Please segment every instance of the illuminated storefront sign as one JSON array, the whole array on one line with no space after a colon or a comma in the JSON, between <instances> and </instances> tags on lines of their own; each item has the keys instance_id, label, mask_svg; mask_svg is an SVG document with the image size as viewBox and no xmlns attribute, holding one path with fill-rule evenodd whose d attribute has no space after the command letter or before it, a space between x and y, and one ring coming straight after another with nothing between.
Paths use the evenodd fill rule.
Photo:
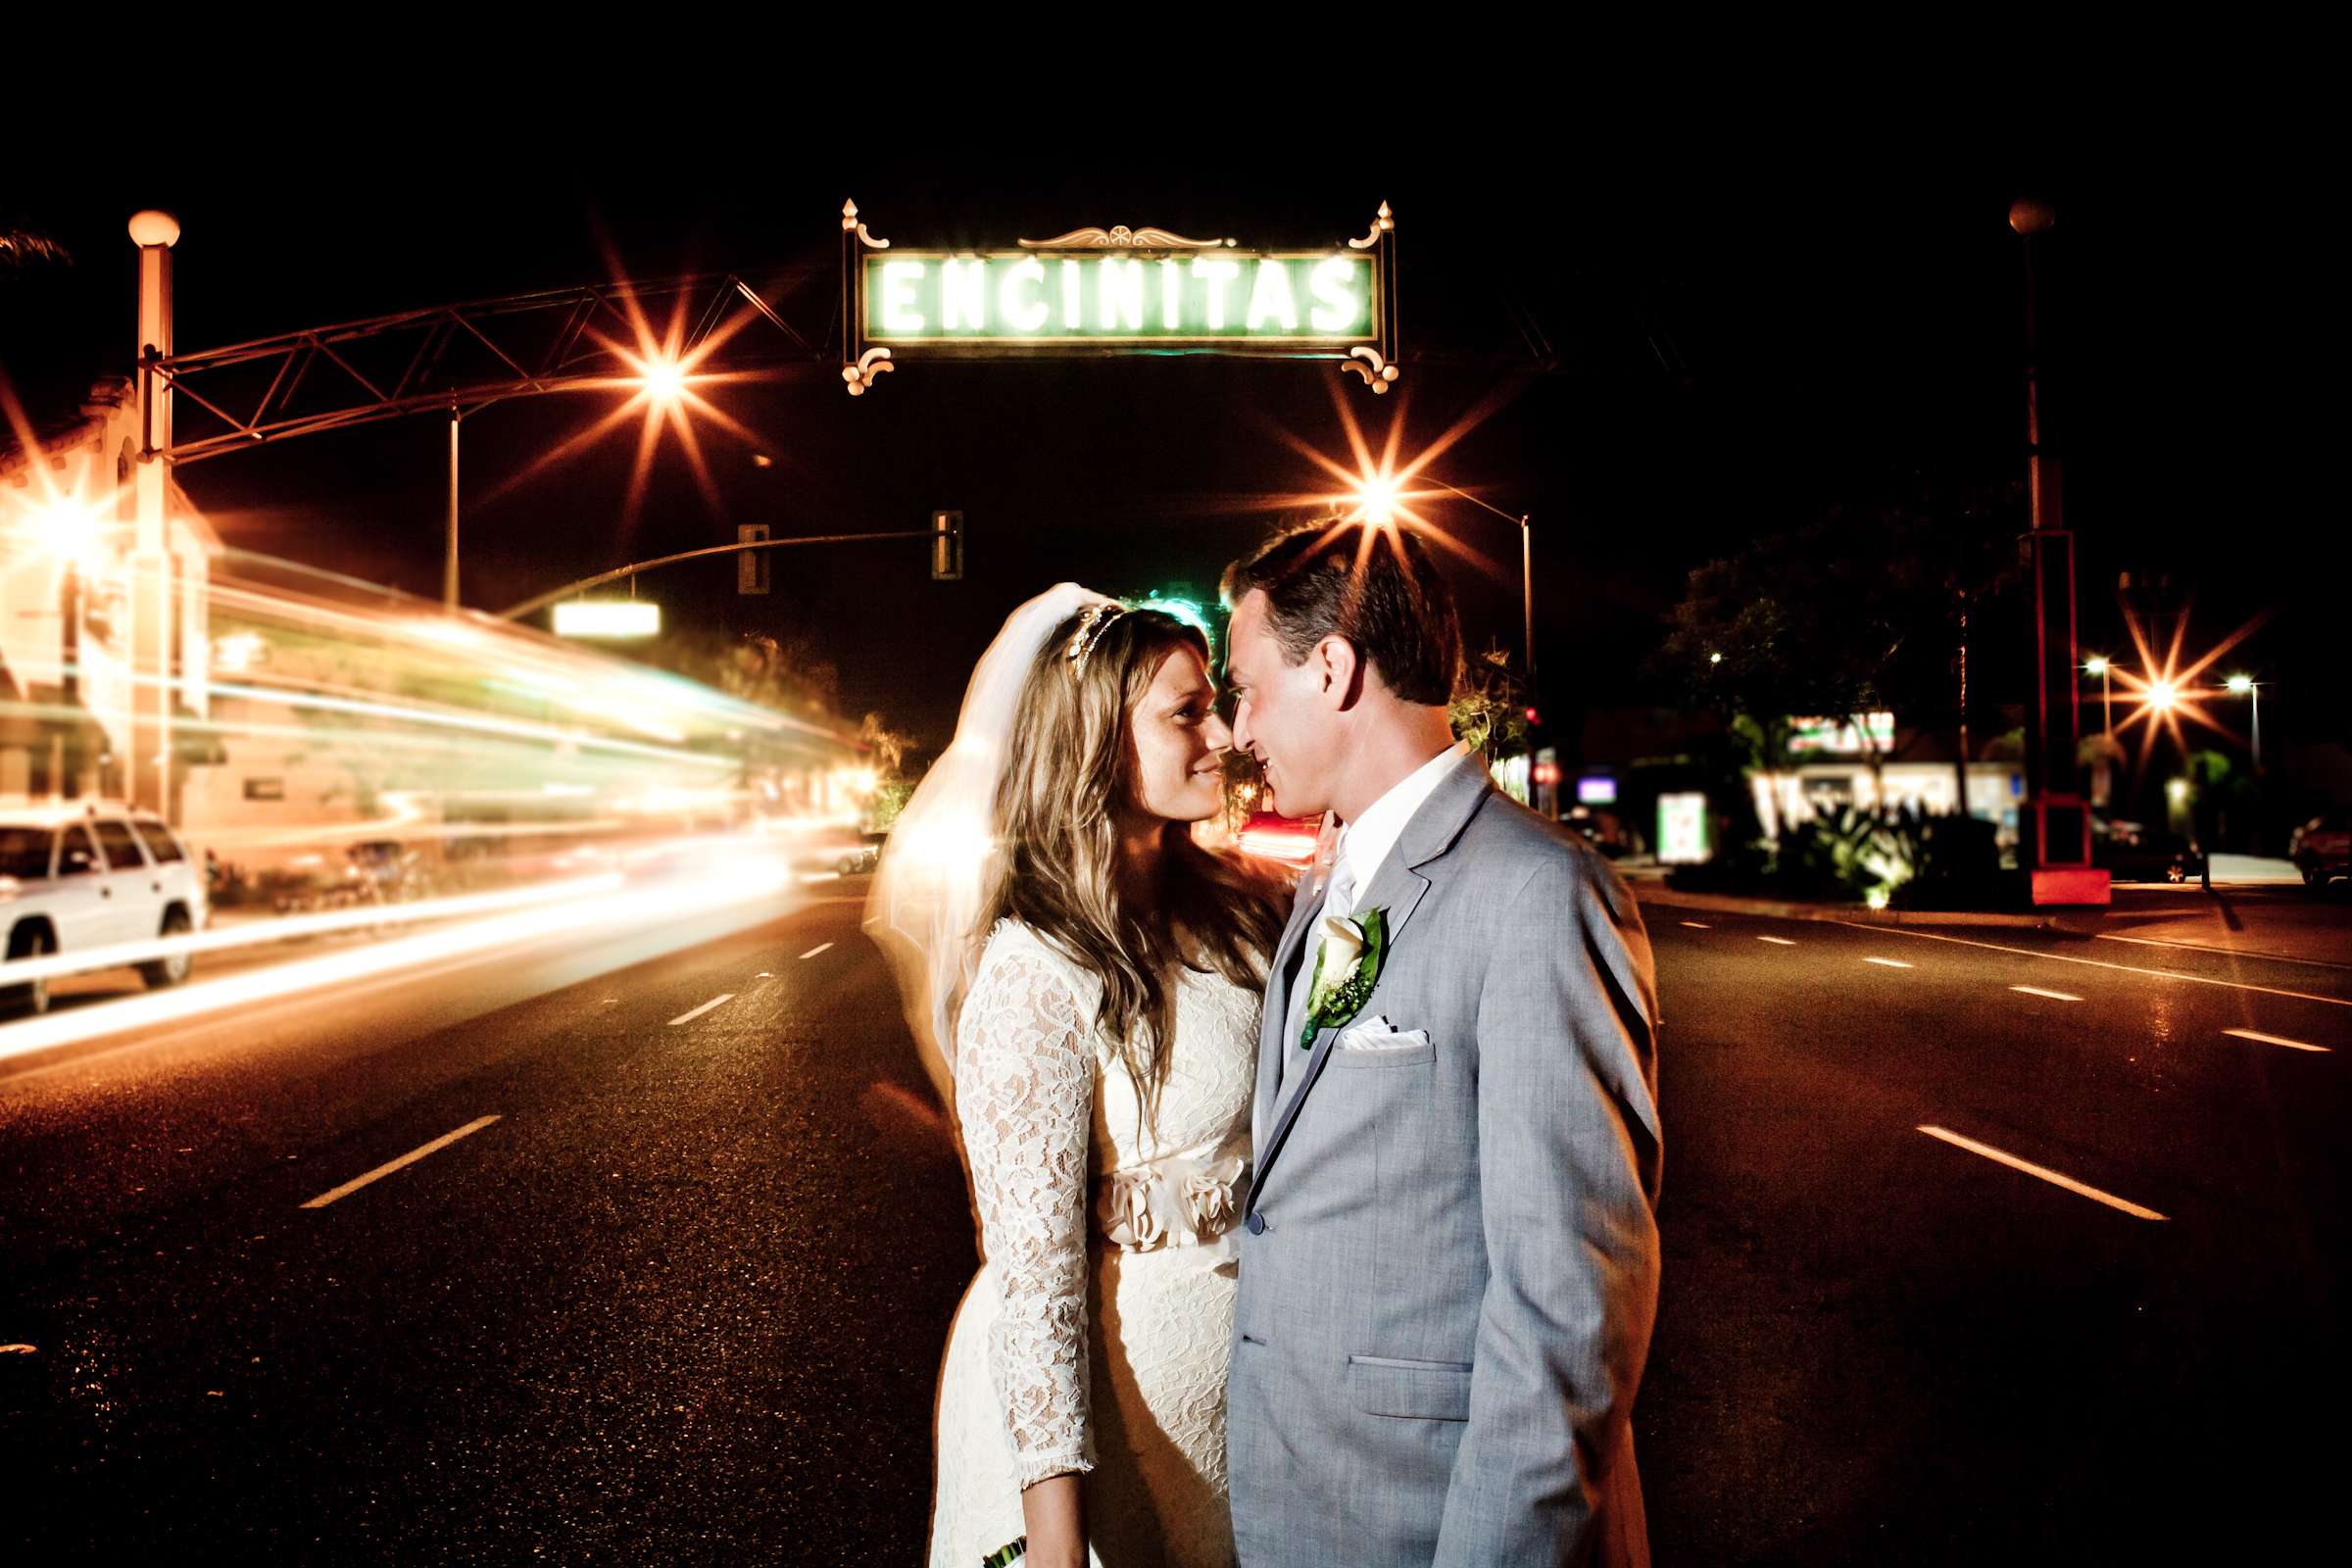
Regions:
<instances>
[{"instance_id":1,"label":"illuminated storefront sign","mask_svg":"<svg viewBox=\"0 0 2352 1568\"><path fill-rule=\"evenodd\" d=\"M1864 730L1851 719L1836 720L1818 717L1791 717L1787 750L1792 755L1819 754L1860 755L1866 751L1884 753L1891 749L1894 738L1894 714L1881 710L1861 716L1867 728L1867 747Z\"/></svg>"},{"instance_id":2,"label":"illuminated storefront sign","mask_svg":"<svg viewBox=\"0 0 2352 1568\"><path fill-rule=\"evenodd\" d=\"M1247 249L1231 238L1192 239L1161 228L1088 228L1004 249L911 249L873 235L852 203L844 205L843 377L853 396L870 388L881 373L921 358L1010 359L1062 355L1193 355L1339 361L1378 393L1396 381L1396 318L1392 280L1394 217L1384 203L1365 235L1319 249Z\"/></svg>"},{"instance_id":3,"label":"illuminated storefront sign","mask_svg":"<svg viewBox=\"0 0 2352 1568\"><path fill-rule=\"evenodd\" d=\"M1708 840L1708 819L1704 793L1661 794L1658 803L1657 856L1664 864L1692 864L1705 862L1712 857Z\"/></svg>"}]
</instances>

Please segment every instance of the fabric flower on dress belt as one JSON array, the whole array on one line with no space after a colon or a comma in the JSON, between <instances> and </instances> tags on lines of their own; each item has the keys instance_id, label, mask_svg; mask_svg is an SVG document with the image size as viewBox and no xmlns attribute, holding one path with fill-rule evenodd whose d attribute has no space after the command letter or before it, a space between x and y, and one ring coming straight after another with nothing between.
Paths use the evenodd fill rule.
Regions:
<instances>
[{"instance_id":1,"label":"fabric flower on dress belt","mask_svg":"<svg viewBox=\"0 0 2352 1568\"><path fill-rule=\"evenodd\" d=\"M1196 1236L1206 1239L1230 1227L1236 1212L1235 1189L1247 1162L1238 1154L1195 1168L1183 1178L1182 1194L1186 1211Z\"/></svg>"},{"instance_id":2,"label":"fabric flower on dress belt","mask_svg":"<svg viewBox=\"0 0 2352 1568\"><path fill-rule=\"evenodd\" d=\"M1156 1172L1147 1169L1114 1172L1104 1181L1098 1213L1108 1241L1127 1250L1144 1251L1155 1250L1167 1240L1167 1229L1155 1206Z\"/></svg>"}]
</instances>

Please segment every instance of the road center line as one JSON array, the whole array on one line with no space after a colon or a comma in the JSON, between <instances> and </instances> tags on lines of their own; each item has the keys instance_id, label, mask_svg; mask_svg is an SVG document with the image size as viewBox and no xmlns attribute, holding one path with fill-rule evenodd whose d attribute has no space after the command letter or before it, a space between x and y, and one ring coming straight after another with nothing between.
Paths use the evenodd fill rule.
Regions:
<instances>
[{"instance_id":1,"label":"road center line","mask_svg":"<svg viewBox=\"0 0 2352 1568\"><path fill-rule=\"evenodd\" d=\"M1827 922L1859 930L1965 945L2028 956L2189 983L2207 984L2256 993L2352 1007L2352 999L2317 995L2172 971L2134 966L1920 931L1841 920Z\"/></svg>"},{"instance_id":2,"label":"road center line","mask_svg":"<svg viewBox=\"0 0 2352 1568\"><path fill-rule=\"evenodd\" d=\"M1870 964L1902 969L1908 969L1914 966L1908 962L1878 956L1866 956L1863 961Z\"/></svg>"},{"instance_id":3,"label":"road center line","mask_svg":"<svg viewBox=\"0 0 2352 1568\"><path fill-rule=\"evenodd\" d=\"M2228 1036L2307 1052L2326 1054L2331 1052L2332 1048L2309 1044L2274 1035L2246 1029L2233 1028L2223 1031Z\"/></svg>"},{"instance_id":4,"label":"road center line","mask_svg":"<svg viewBox=\"0 0 2352 1568\"><path fill-rule=\"evenodd\" d=\"M2080 1002L2083 1000L2081 996L2031 986L2018 985L2008 988L2014 992L2054 1000L2069 1002Z\"/></svg>"},{"instance_id":5,"label":"road center line","mask_svg":"<svg viewBox=\"0 0 2352 1568\"><path fill-rule=\"evenodd\" d=\"M1771 936L1759 936L1757 940L1764 943L1785 946L1793 946L1797 945L1794 941Z\"/></svg>"},{"instance_id":6,"label":"road center line","mask_svg":"<svg viewBox=\"0 0 2352 1568\"><path fill-rule=\"evenodd\" d=\"M832 949L835 943L828 941L799 956L804 960L812 958Z\"/></svg>"},{"instance_id":7,"label":"road center line","mask_svg":"<svg viewBox=\"0 0 2352 1568\"><path fill-rule=\"evenodd\" d=\"M301 1204L304 1209L323 1207L501 1119L501 1113L481 1117Z\"/></svg>"},{"instance_id":8,"label":"road center line","mask_svg":"<svg viewBox=\"0 0 2352 1568\"><path fill-rule=\"evenodd\" d=\"M1921 1125L1917 1130L1932 1137L2142 1219L2164 1221L2168 1216L2073 1179L2059 1172L2030 1162L1999 1150L1936 1126Z\"/></svg>"},{"instance_id":9,"label":"road center line","mask_svg":"<svg viewBox=\"0 0 2352 1568\"><path fill-rule=\"evenodd\" d=\"M670 1020L668 1025L673 1027L687 1023L707 1013L734 998L735 993L724 993Z\"/></svg>"},{"instance_id":10,"label":"road center line","mask_svg":"<svg viewBox=\"0 0 2352 1568\"><path fill-rule=\"evenodd\" d=\"M1712 928L1708 924L1693 921L1684 920L1679 923L1685 927L1703 930Z\"/></svg>"}]
</instances>

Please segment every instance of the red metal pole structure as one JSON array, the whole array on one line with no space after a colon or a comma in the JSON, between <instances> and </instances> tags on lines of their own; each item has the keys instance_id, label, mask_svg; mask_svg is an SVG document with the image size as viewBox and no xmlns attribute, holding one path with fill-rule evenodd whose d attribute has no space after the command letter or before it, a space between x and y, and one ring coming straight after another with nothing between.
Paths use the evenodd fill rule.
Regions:
<instances>
[{"instance_id":1,"label":"red metal pole structure","mask_svg":"<svg viewBox=\"0 0 2352 1568\"><path fill-rule=\"evenodd\" d=\"M2022 198L2011 207L2008 221L2023 241L2027 326L2026 393L2031 529L2024 542L2034 589L2034 698L2028 716L2028 798L2021 827L2021 858L2029 870L2034 905L2107 905L2111 898L2108 872L2090 866L2090 818L2081 788L2078 751L2081 737L2073 539L2063 524L2058 462L2045 448L2040 394L2041 354L2034 270L2034 237L2052 227L2056 217L2048 204Z\"/></svg>"}]
</instances>

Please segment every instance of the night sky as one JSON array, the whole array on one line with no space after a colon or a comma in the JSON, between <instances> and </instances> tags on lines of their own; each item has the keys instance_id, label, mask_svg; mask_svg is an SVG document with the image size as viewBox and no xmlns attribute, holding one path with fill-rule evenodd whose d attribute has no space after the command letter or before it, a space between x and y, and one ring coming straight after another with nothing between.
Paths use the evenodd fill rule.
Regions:
<instances>
[{"instance_id":1,"label":"night sky","mask_svg":"<svg viewBox=\"0 0 2352 1568\"><path fill-rule=\"evenodd\" d=\"M636 427L485 504L478 499L616 401L605 393L516 401L466 422L466 601L490 610L624 561L731 540L739 520L789 533L920 528L934 506L967 515L967 579L933 584L917 543L779 553L770 597L738 598L727 559L645 578L672 620L812 632L842 667L845 701L943 742L968 666L1012 603L1065 576L1115 593L1187 586L1201 595L1278 514L1271 498L1329 487L1279 432L1342 458L1341 404L1380 442L1397 417L1408 456L1483 405L1493 409L1431 471L1533 517L1546 716L1650 696L1639 670L1692 565L1922 472L1961 485L2023 476L2022 273L2007 205L2031 190L2058 206L2043 271L2051 417L2081 549L2084 645L2116 647L2115 573L2168 571L2198 596L2191 644L2274 610L2241 664L2284 683L2265 698L2265 728L2344 727L2343 697L2292 672L2340 666L2341 504L2321 520L2285 476L2321 430L2293 375L2312 256L2265 182L2284 178L2190 132L2059 136L1869 123L1784 137L1745 120L1711 127L1653 109L1595 132L1447 117L1442 133L1392 125L1296 146L1281 136L1057 136L1050 116L1026 130L929 135L918 153L815 123L683 127L658 151L582 131L430 139L315 158L175 159L198 172L145 177L62 159L0 185L0 219L62 238L75 259L0 281L0 362L36 419L67 412L91 376L129 368L135 256L122 225L143 205L176 213L176 343L182 353L297 328L607 276L601 234L627 276L735 270L756 280L805 273L770 296L800 331L831 349L840 202L854 196L876 232L909 246L983 245L1122 221L1262 244L1336 245L1392 203L1401 249L1404 379L1381 400L1329 365L1125 360L906 366L859 400L763 324L738 340L775 365L774 378L710 393L758 441L705 428L716 509L666 441L634 528L619 518ZM179 476L229 543L438 596L446 424L417 416L188 465ZM1507 521L1455 503L1437 515L1495 568L1455 572L1471 647L1518 643L1518 540Z\"/></svg>"}]
</instances>

